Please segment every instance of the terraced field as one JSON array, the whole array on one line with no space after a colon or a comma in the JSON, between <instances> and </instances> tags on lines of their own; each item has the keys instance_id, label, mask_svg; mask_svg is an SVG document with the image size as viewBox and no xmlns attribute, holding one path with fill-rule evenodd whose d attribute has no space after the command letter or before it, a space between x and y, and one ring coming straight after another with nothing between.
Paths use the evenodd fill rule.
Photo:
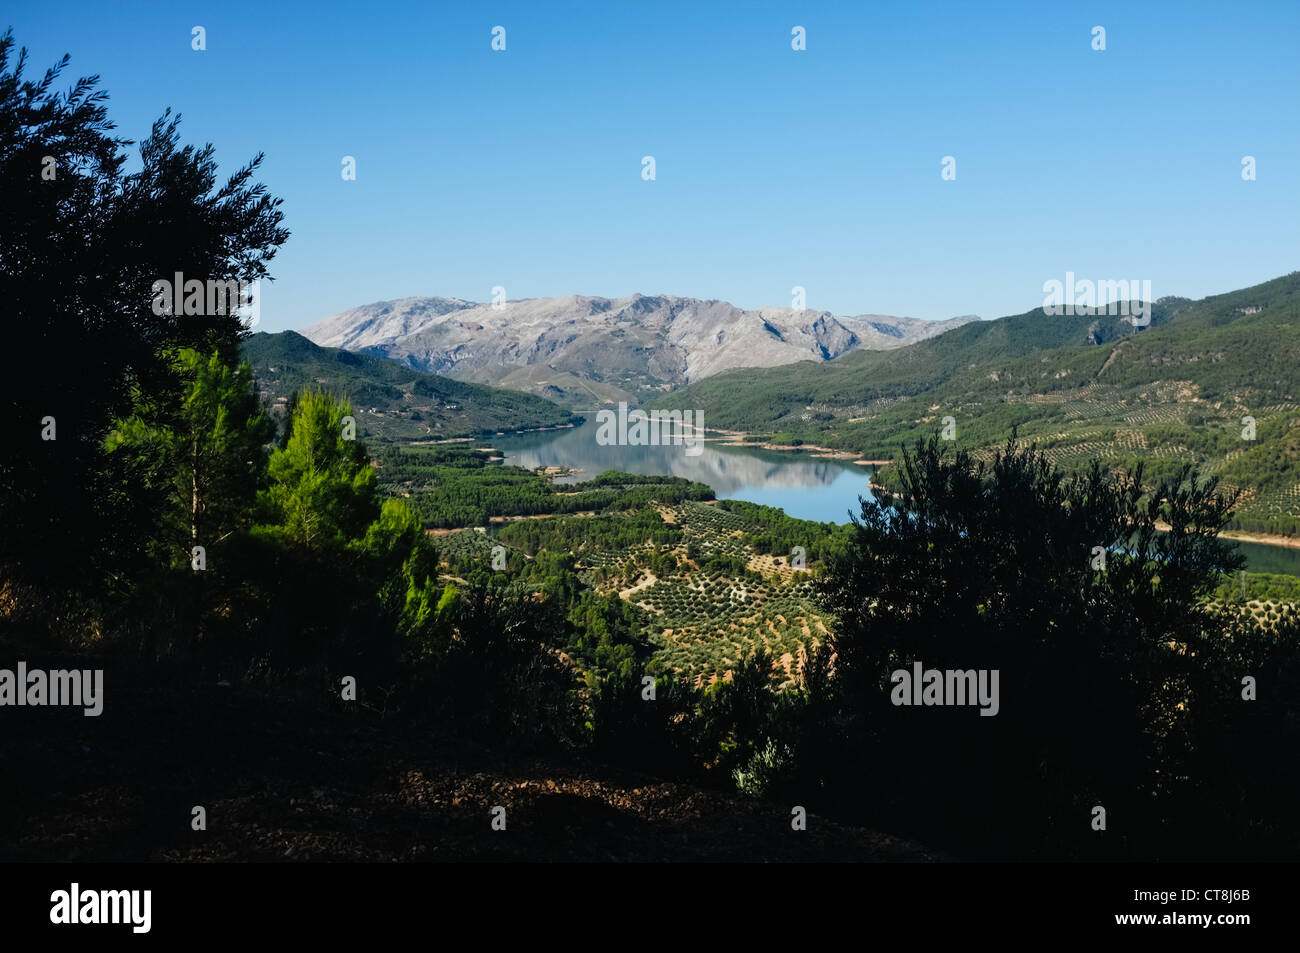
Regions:
<instances>
[{"instance_id":1,"label":"terraced field","mask_svg":"<svg viewBox=\"0 0 1300 953\"><path fill-rule=\"evenodd\" d=\"M1122 397L1090 387L1053 394L1060 417L1029 422L1019 428L1017 442L1021 447L1036 444L1052 462L1067 470L1081 469L1098 459L1105 465L1131 465L1138 459L1145 460L1148 473L1162 472L1180 464L1196 463L1205 474L1221 474L1226 489L1248 486L1239 503L1237 516L1244 526L1264 533L1281 518L1295 520L1300 511L1300 483L1282 478L1258 485L1260 478L1292 464L1278 462L1293 457L1293 450L1276 450L1288 431L1295 433L1300 424L1296 403L1286 402L1251 406L1241 399L1210 401L1198 398L1190 384L1171 382ZM1250 466L1250 479L1232 479L1233 462L1274 452L1274 461ZM1001 445L990 442L971 450L975 457L990 461ZM1258 433L1256 441L1242 439L1243 417L1253 417ZM1010 404L1043 403L1040 395L1008 395L1003 399ZM960 411L956 410L960 438L964 439ZM979 406L971 411L978 421Z\"/></svg>"},{"instance_id":2,"label":"terraced field","mask_svg":"<svg viewBox=\"0 0 1300 953\"><path fill-rule=\"evenodd\" d=\"M1270 488L1263 490L1247 490L1243 492L1241 504L1242 510L1268 518L1294 514L1300 511L1300 484L1287 487Z\"/></svg>"},{"instance_id":3,"label":"terraced field","mask_svg":"<svg viewBox=\"0 0 1300 953\"><path fill-rule=\"evenodd\" d=\"M492 549L497 543L496 539L475 529L465 529L453 533L437 535L434 540L440 559L464 560L470 558L490 558Z\"/></svg>"},{"instance_id":4,"label":"terraced field","mask_svg":"<svg viewBox=\"0 0 1300 953\"><path fill-rule=\"evenodd\" d=\"M1213 606L1227 618L1235 616L1244 618L1248 617L1263 628L1270 631L1278 631L1284 622L1293 623L1300 611L1300 607L1295 604L1276 600L1252 600L1236 605L1217 604Z\"/></svg>"},{"instance_id":5,"label":"terraced field","mask_svg":"<svg viewBox=\"0 0 1300 953\"><path fill-rule=\"evenodd\" d=\"M693 590L694 579L663 581L640 594L641 604L655 612L660 631L650 633L650 641L658 647L657 657L674 670L685 672L704 682L725 676L728 670L760 645L769 651L790 678L794 675L794 664L800 645L823 640L829 633L811 598L810 584L778 587L734 585L726 579L717 587L704 580Z\"/></svg>"},{"instance_id":6,"label":"terraced field","mask_svg":"<svg viewBox=\"0 0 1300 953\"><path fill-rule=\"evenodd\" d=\"M652 621L647 637L656 648L655 657L668 667L706 682L719 678L758 646L766 648L791 676L800 645L826 638L827 626L813 599L811 572L793 570L784 558L756 554L745 535L757 528L743 518L717 506L688 501L680 505L656 507L665 522L683 531L682 541L673 547L641 547L616 553L584 548L579 554L579 567L589 570L586 580L603 591L624 591L624 597L648 612ZM671 553L678 562L677 570L656 578L634 567L638 556L661 551ZM705 569L710 560L720 557L743 561L745 569L741 574Z\"/></svg>"}]
</instances>

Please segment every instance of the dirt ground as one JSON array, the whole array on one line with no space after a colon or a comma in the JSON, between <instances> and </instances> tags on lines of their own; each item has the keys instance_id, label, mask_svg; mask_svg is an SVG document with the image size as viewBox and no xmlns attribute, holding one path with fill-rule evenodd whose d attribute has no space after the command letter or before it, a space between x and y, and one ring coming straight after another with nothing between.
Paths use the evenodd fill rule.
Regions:
<instances>
[{"instance_id":1,"label":"dirt ground","mask_svg":"<svg viewBox=\"0 0 1300 953\"><path fill-rule=\"evenodd\" d=\"M757 802L596 765L572 756L508 757L370 713L325 708L308 714L275 698L216 684L198 691L117 685L108 677L104 714L88 719L77 709L7 708L0 712L0 861L929 861L939 857L900 839L822 819L810 804L806 831L791 830L791 805ZM206 831L192 830L193 807L206 810ZM505 830L492 829L496 807L505 808Z\"/></svg>"}]
</instances>

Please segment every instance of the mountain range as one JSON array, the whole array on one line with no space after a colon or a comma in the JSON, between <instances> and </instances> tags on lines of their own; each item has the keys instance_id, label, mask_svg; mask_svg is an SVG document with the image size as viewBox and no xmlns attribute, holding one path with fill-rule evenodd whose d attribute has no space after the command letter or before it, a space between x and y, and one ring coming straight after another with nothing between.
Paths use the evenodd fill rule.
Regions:
<instances>
[{"instance_id":1,"label":"mountain range","mask_svg":"<svg viewBox=\"0 0 1300 953\"><path fill-rule=\"evenodd\" d=\"M989 321L964 317L938 322L874 315L850 317L789 309L742 310L728 303L667 296L608 299L576 296L508 302L503 308L446 298L406 298L352 309L304 331L324 349L298 335L254 336L250 354L282 338L261 363L294 375L257 374L287 393L296 380L324 382L344 374L341 388L366 407L367 423L389 438L447 436L554 425L576 419L562 407L588 409L619 399L649 407L702 410L711 428L742 432L758 442L820 446L883 460L952 417L958 445L986 455L1015 432L1023 442L1036 442L1068 470L1093 461L1130 466L1142 459L1152 475L1192 461L1243 493L1239 527L1293 536L1300 530L1300 281L1300 271L1255 286L1198 300L1172 296L1150 303L1150 326L1138 328L1121 314L1050 315L1041 308ZM480 388L472 405L464 381L488 381L507 390ZM436 389L441 398L415 402Z\"/></svg>"},{"instance_id":2,"label":"mountain range","mask_svg":"<svg viewBox=\"0 0 1300 953\"><path fill-rule=\"evenodd\" d=\"M828 361L855 350L896 349L978 319L969 315L938 321L880 315L835 316L829 312L788 308L742 309L725 301L637 294L615 299L576 295L485 304L452 298L411 297L354 307L301 331L316 344L388 358L418 370L536 394L570 406L586 407L623 400L632 402L736 368L777 366L798 361Z\"/></svg>"}]
</instances>

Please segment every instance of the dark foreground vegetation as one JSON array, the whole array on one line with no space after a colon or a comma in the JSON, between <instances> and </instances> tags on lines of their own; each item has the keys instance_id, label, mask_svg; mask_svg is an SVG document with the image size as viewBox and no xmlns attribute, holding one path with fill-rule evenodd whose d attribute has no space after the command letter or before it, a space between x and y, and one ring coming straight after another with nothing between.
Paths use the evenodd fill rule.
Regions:
<instances>
[{"instance_id":1,"label":"dark foreground vegetation","mask_svg":"<svg viewBox=\"0 0 1300 953\"><path fill-rule=\"evenodd\" d=\"M183 679L167 682L155 668L137 682L115 679L114 705L92 727L79 713L23 711L0 754L0 861L63 861L445 862L450 861L927 861L940 856L908 842L812 814L807 832L791 831L789 808L611 767L571 753L523 754L490 749L389 713L245 686L192 685ZM207 810L207 831L191 829L191 807ZM506 830L496 832L489 824L495 807L506 809Z\"/></svg>"},{"instance_id":2,"label":"dark foreground vegetation","mask_svg":"<svg viewBox=\"0 0 1300 953\"><path fill-rule=\"evenodd\" d=\"M680 481L607 474L566 498L517 472L488 470L466 456L372 455L347 429L352 406L331 392L301 391L277 427L238 353L244 330L234 315L158 316L150 310L150 282L178 271L219 280L260 277L286 237L277 203L251 182L256 161L219 187L210 150L180 147L175 122L162 121L141 146L142 171L128 175L92 81L57 95L53 80L23 81L10 40L0 43L0 174L12 187L3 220L3 286L21 353L42 375L0 378L0 405L15 429L0 465L0 667L104 668L104 715L69 709L0 707L0 841L11 859L127 858L926 858L928 852L866 831L883 830L956 858L1074 859L1295 858L1300 842L1296 811L1300 686L1297 619L1289 607L1264 618L1209 598L1239 561L1219 537L1232 503L1192 466L1151 479L1097 468L1065 477L1040 452L1009 445L988 463L923 439L903 459L891 491L864 505L859 527L802 541L802 529L766 508L717 508L718 536L741 534L728 520L747 518L752 545L769 554L805 545L830 632L803 645L788 680L757 650L708 686L654 662L640 611L578 565L581 509L604 538L655 548L643 568L668 575L684 559L706 575L754 573L738 554L662 550L683 540L656 507L697 505L708 489ZM894 705L890 673L912 666L999 671L1000 708ZM494 516L498 506L569 514L543 527L511 526L503 570L489 544L452 549L425 526ZM491 830L489 809L507 807L507 831ZM54 153L60 176L42 180L42 156ZM207 831L191 828L193 806L208 808ZM808 810L808 831L791 829L794 808Z\"/></svg>"}]
</instances>

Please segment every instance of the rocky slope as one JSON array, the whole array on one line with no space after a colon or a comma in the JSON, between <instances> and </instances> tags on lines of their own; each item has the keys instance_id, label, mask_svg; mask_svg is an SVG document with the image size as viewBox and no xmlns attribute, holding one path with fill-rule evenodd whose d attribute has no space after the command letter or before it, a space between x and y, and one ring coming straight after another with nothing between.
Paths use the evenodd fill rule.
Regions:
<instances>
[{"instance_id":1,"label":"rocky slope","mask_svg":"<svg viewBox=\"0 0 1300 953\"><path fill-rule=\"evenodd\" d=\"M587 406L617 400L632 400L740 367L769 367L801 361L827 361L854 349L894 349L975 319L969 315L938 322L878 315L839 317L828 312L782 308L741 309L725 301L636 294L616 299L582 296L518 300L496 306L449 298L414 297L363 305L319 322L301 332L316 344L387 357L427 372L529 392L574 405Z\"/></svg>"}]
</instances>

